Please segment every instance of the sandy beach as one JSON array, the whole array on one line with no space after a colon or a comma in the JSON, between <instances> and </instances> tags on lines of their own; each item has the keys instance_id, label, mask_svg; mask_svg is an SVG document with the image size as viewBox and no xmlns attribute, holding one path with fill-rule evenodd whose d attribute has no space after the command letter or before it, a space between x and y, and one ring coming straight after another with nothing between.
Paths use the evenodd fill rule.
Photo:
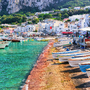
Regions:
<instances>
[{"instance_id":1,"label":"sandy beach","mask_svg":"<svg viewBox=\"0 0 90 90\"><path fill-rule=\"evenodd\" d=\"M90 90L90 84L89 86L90 82L88 81L90 81L86 74L81 72L79 68L80 67L72 67L67 63L69 62L64 63L60 63L59 60L57 60L53 59L52 54L52 52L57 52L58 50L60 51L64 51L64 49L57 49L53 47L53 45L54 41L51 41L44 49L40 56L39 57L36 64L30 73L30 75L28 77L22 90Z\"/></svg>"}]
</instances>

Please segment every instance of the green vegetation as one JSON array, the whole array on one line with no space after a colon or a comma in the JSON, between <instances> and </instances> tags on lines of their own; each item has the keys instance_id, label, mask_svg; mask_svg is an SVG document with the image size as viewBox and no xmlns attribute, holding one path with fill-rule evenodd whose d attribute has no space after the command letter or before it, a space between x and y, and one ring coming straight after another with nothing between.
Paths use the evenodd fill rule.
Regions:
<instances>
[{"instance_id":1,"label":"green vegetation","mask_svg":"<svg viewBox=\"0 0 90 90\"><path fill-rule=\"evenodd\" d=\"M33 19L32 22L33 24L37 24L39 21L39 19L37 18Z\"/></svg>"},{"instance_id":2,"label":"green vegetation","mask_svg":"<svg viewBox=\"0 0 90 90\"><path fill-rule=\"evenodd\" d=\"M52 14L41 14L38 16L40 19L41 20L48 18L52 18Z\"/></svg>"},{"instance_id":3,"label":"green vegetation","mask_svg":"<svg viewBox=\"0 0 90 90\"><path fill-rule=\"evenodd\" d=\"M83 9L78 10L70 9L71 10L66 11L68 10L61 11L57 13L53 14L52 15L55 21L56 20L63 20L64 18L68 18L70 16L75 15L86 14L90 13L90 9L83 10ZM74 20L77 21L78 21L78 19Z\"/></svg>"},{"instance_id":4,"label":"green vegetation","mask_svg":"<svg viewBox=\"0 0 90 90\"><path fill-rule=\"evenodd\" d=\"M55 10L55 12L59 12L55 9L67 8L72 9L72 8L80 6L81 7L90 6L90 0L61 0L63 1L59 0L54 0L54 4L50 4L50 6L48 6L43 10ZM57 2L59 3L56 3Z\"/></svg>"},{"instance_id":5,"label":"green vegetation","mask_svg":"<svg viewBox=\"0 0 90 90\"><path fill-rule=\"evenodd\" d=\"M20 23L25 22L27 18L26 19L26 15L16 14L12 14L14 15L3 15L0 19L1 22L0 23L6 24L5 23L11 24L15 23L16 24Z\"/></svg>"}]
</instances>

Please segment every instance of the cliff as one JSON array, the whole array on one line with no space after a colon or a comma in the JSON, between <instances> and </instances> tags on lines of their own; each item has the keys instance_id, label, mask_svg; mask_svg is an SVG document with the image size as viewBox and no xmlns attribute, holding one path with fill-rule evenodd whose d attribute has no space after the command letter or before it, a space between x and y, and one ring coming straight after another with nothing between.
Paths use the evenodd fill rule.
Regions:
<instances>
[{"instance_id":1,"label":"cliff","mask_svg":"<svg viewBox=\"0 0 90 90\"><path fill-rule=\"evenodd\" d=\"M63 7L65 8L79 6L83 6L90 5L90 4L89 0L0 0L0 12L4 12L5 11L10 14L13 13L17 12L22 9L22 10L25 9L25 6L27 11L27 7L35 8L33 7L35 7L39 9L40 10L50 10L54 8L57 9L59 9Z\"/></svg>"}]
</instances>

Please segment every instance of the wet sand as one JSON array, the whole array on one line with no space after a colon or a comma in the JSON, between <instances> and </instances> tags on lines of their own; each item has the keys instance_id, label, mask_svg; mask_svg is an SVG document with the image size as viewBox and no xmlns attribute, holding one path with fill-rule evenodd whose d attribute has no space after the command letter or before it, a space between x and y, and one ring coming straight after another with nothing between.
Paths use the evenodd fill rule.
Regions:
<instances>
[{"instance_id":1,"label":"wet sand","mask_svg":"<svg viewBox=\"0 0 90 90\"><path fill-rule=\"evenodd\" d=\"M90 78L87 77L86 73L82 73L79 68L80 67L69 67L71 66L67 63L69 62L64 63L60 63L59 60L57 60L53 59L52 54L52 52L57 52L59 49L59 51L63 51L66 49L62 49L58 48L60 49L57 48L57 49L53 47L53 43L54 43L53 41L49 43L50 45L46 46L43 52L40 56L39 59L38 59L36 64L28 77L26 81L26 83L23 88L22 90L90 90ZM47 47L49 46L49 48Z\"/></svg>"}]
</instances>

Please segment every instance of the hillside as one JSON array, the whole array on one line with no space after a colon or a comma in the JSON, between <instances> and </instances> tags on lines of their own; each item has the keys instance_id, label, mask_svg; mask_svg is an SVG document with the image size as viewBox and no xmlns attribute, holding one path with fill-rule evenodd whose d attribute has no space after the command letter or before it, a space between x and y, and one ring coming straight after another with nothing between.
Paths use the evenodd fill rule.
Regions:
<instances>
[{"instance_id":1,"label":"hillside","mask_svg":"<svg viewBox=\"0 0 90 90\"><path fill-rule=\"evenodd\" d=\"M35 12L41 10L39 11L43 10L41 11L46 10L58 9L71 7L72 8L77 6L81 6L82 7L90 5L90 0L0 0L0 15L3 14L1 15L5 14L9 14L17 12L21 10L23 11L24 9L24 11Z\"/></svg>"}]
</instances>

